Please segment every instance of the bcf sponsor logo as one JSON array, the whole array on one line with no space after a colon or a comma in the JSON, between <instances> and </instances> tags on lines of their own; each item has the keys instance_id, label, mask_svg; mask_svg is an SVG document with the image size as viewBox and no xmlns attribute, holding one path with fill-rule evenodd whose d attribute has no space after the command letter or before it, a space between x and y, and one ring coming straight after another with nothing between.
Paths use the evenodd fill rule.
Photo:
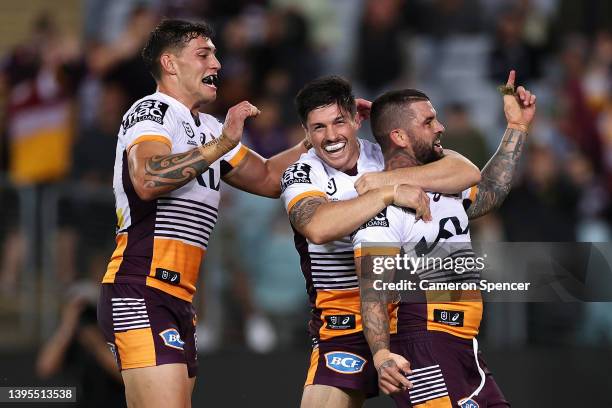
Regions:
<instances>
[{"instance_id":1,"label":"bcf sponsor logo","mask_svg":"<svg viewBox=\"0 0 612 408\"><path fill-rule=\"evenodd\" d=\"M360 356L352 353L337 351L339 352L330 352L325 354L326 366L330 369L337 372L345 374L353 374L361 372L366 364L366 360Z\"/></svg>"},{"instance_id":2,"label":"bcf sponsor logo","mask_svg":"<svg viewBox=\"0 0 612 408\"><path fill-rule=\"evenodd\" d=\"M460 408L479 408L479 407L478 403L471 398L467 399L463 399L458 401L458 404Z\"/></svg>"},{"instance_id":3,"label":"bcf sponsor logo","mask_svg":"<svg viewBox=\"0 0 612 408\"><path fill-rule=\"evenodd\" d=\"M162 338L166 346L178 349L183 350L184 342L181 340L180 335L176 329L168 329L163 331L159 334Z\"/></svg>"}]
</instances>

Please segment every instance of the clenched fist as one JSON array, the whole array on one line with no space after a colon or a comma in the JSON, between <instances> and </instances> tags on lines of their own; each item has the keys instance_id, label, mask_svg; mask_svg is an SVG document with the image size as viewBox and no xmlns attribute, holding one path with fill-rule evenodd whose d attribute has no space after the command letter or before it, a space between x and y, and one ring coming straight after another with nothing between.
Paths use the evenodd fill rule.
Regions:
<instances>
[{"instance_id":1,"label":"clenched fist","mask_svg":"<svg viewBox=\"0 0 612 408\"><path fill-rule=\"evenodd\" d=\"M416 213L416 220L422 219L427 222L432 220L432 217L430 207L430 200L428 195L421 188L408 185L398 185L395 190L393 204L397 206L414 209Z\"/></svg>"},{"instance_id":2,"label":"clenched fist","mask_svg":"<svg viewBox=\"0 0 612 408\"><path fill-rule=\"evenodd\" d=\"M247 101L243 101L229 109L225 119L225 122L223 128L223 134L232 142L236 145L240 142L244 128L244 122L247 118L256 116L260 113L259 109Z\"/></svg>"}]
</instances>

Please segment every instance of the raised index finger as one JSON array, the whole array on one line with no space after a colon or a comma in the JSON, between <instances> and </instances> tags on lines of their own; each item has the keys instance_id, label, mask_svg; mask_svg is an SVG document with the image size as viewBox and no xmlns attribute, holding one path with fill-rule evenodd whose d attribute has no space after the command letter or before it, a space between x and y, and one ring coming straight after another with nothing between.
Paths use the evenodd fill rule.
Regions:
<instances>
[{"instance_id":1,"label":"raised index finger","mask_svg":"<svg viewBox=\"0 0 612 408\"><path fill-rule=\"evenodd\" d=\"M515 82L515 78L516 74L515 70L511 70L509 73L509 74L506 86L509 87L514 87Z\"/></svg>"}]
</instances>

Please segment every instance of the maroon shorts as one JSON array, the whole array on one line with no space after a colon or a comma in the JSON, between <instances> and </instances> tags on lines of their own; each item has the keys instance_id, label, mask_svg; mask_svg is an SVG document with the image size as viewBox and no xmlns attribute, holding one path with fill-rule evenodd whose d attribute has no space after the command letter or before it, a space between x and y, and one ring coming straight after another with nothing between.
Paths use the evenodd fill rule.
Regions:
<instances>
[{"instance_id":1,"label":"maroon shorts","mask_svg":"<svg viewBox=\"0 0 612 408\"><path fill-rule=\"evenodd\" d=\"M103 284L98 304L98 323L113 354L120 370L147 367L175 363L182 363L187 365L189 377L195 377L197 370L197 350L195 329L196 319L195 311L192 304L172 296L160 290L143 285L117 284Z\"/></svg>"},{"instance_id":2,"label":"maroon shorts","mask_svg":"<svg viewBox=\"0 0 612 408\"><path fill-rule=\"evenodd\" d=\"M333 339L313 342L310 365L307 376L305 386L315 384L332 386L338 388L362 391L367 398L378 396L377 372L372 362L371 354L367 343L362 334L358 335L340 336Z\"/></svg>"},{"instance_id":3,"label":"maroon shorts","mask_svg":"<svg viewBox=\"0 0 612 408\"><path fill-rule=\"evenodd\" d=\"M462 339L443 332L433 332L429 331L397 335L392 335L391 342L391 351L404 357L410 362L412 374L407 377L413 384L413 388L406 392L393 396L397 406L404 408L408 407L465 408L494 408L509 407L510 405L505 399L482 358L481 353L477 353L479 364L484 373L485 381L484 386L478 395L460 405L459 402L470 396L479 386L481 382L481 375L476 364L472 340Z\"/></svg>"}]
</instances>

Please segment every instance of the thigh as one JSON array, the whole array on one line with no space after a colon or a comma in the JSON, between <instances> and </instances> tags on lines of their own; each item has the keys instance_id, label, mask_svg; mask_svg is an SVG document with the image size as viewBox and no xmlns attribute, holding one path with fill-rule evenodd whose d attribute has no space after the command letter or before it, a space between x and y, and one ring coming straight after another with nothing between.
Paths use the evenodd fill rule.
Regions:
<instances>
[{"instance_id":1,"label":"thigh","mask_svg":"<svg viewBox=\"0 0 612 408\"><path fill-rule=\"evenodd\" d=\"M128 369L122 371L122 376L124 381L127 404L129 408L184 408L190 406L192 384L191 380L188 376L186 364L164 364L164 365L140 368Z\"/></svg>"},{"instance_id":2,"label":"thigh","mask_svg":"<svg viewBox=\"0 0 612 408\"><path fill-rule=\"evenodd\" d=\"M188 380L188 387L189 399L186 401L185 408L191 408L191 396L192 396L195 385L196 377L190 377Z\"/></svg>"},{"instance_id":3,"label":"thigh","mask_svg":"<svg viewBox=\"0 0 612 408\"><path fill-rule=\"evenodd\" d=\"M317 384L307 385L304 389L300 408L357 408L362 407L365 399L363 392L357 390L343 389L332 386Z\"/></svg>"}]
</instances>

